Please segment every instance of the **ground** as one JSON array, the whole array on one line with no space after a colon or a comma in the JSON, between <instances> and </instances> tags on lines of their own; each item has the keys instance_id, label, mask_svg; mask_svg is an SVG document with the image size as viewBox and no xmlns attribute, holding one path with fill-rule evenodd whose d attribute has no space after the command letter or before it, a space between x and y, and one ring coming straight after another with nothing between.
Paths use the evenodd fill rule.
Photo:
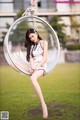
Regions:
<instances>
[{"instance_id":1,"label":"ground","mask_svg":"<svg viewBox=\"0 0 80 120\"><path fill-rule=\"evenodd\" d=\"M69 64L59 64L55 67L56 68L43 77L41 77L38 81L40 85L46 102L48 106L49 114L49 119L47 120L80 120L80 63L71 63ZM39 100L36 95L29 78L29 76L24 75L17 72L12 69L11 67L7 66L1 66L0 69L0 80L1 96L0 94L1 100L1 104L0 111L9 111L9 115L10 119L8 120L42 120L42 113L41 106Z\"/></svg>"}]
</instances>

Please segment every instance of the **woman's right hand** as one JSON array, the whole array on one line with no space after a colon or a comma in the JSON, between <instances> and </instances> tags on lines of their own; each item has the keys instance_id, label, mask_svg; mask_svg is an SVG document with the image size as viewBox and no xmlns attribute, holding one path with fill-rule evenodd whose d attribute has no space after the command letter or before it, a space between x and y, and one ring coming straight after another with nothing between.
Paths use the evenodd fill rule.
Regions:
<instances>
[{"instance_id":1,"label":"woman's right hand","mask_svg":"<svg viewBox=\"0 0 80 120\"><path fill-rule=\"evenodd\" d=\"M29 72L31 74L35 71L32 69L30 69Z\"/></svg>"},{"instance_id":2,"label":"woman's right hand","mask_svg":"<svg viewBox=\"0 0 80 120\"><path fill-rule=\"evenodd\" d=\"M38 67L32 66L30 67L34 70L38 69L36 68Z\"/></svg>"},{"instance_id":3,"label":"woman's right hand","mask_svg":"<svg viewBox=\"0 0 80 120\"><path fill-rule=\"evenodd\" d=\"M32 74L36 69L37 71L37 67L33 66L32 65L30 69L29 70L29 72Z\"/></svg>"}]
</instances>

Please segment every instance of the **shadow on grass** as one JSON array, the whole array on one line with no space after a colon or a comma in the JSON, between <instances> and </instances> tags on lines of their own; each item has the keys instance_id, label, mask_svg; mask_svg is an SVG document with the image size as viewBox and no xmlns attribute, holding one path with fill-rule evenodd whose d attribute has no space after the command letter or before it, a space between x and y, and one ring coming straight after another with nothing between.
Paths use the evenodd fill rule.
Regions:
<instances>
[{"instance_id":1,"label":"shadow on grass","mask_svg":"<svg viewBox=\"0 0 80 120\"><path fill-rule=\"evenodd\" d=\"M80 120L79 106L74 106L70 104L66 103L62 104L63 103L59 104L61 103L58 104L54 103L49 103L47 104L48 106L49 116L48 120ZM27 115L28 113L28 120L43 120L42 117L42 111L41 106L37 106L33 108L29 108Z\"/></svg>"}]
</instances>

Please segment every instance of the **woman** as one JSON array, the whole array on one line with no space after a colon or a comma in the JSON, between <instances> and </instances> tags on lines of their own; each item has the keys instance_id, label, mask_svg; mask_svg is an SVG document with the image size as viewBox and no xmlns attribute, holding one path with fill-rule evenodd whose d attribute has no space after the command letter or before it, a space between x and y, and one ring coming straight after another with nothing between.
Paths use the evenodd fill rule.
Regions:
<instances>
[{"instance_id":1,"label":"woman","mask_svg":"<svg viewBox=\"0 0 80 120\"><path fill-rule=\"evenodd\" d=\"M30 78L33 86L40 100L42 108L43 114L43 118L48 118L48 113L47 106L45 102L42 94L41 89L37 81L37 79L43 75L47 72L47 53L48 45L47 41L43 40L42 39L39 35L37 31L36 30L31 28L32 29L28 29L26 33L25 47L27 48L27 54L26 58L27 56L27 61L31 62L30 63L30 65L29 72L31 76Z\"/></svg>"}]
</instances>

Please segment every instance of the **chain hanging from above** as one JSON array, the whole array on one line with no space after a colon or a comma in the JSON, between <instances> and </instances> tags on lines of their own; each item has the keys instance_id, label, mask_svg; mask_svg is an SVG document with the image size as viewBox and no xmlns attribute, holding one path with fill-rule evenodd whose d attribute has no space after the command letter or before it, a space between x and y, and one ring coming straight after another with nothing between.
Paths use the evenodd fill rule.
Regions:
<instances>
[{"instance_id":1,"label":"chain hanging from above","mask_svg":"<svg viewBox=\"0 0 80 120\"><path fill-rule=\"evenodd\" d=\"M31 0L30 3L30 7L28 7L22 15L23 16L28 16L26 15L30 16L28 15L34 15L35 14L36 4L37 0Z\"/></svg>"}]
</instances>

